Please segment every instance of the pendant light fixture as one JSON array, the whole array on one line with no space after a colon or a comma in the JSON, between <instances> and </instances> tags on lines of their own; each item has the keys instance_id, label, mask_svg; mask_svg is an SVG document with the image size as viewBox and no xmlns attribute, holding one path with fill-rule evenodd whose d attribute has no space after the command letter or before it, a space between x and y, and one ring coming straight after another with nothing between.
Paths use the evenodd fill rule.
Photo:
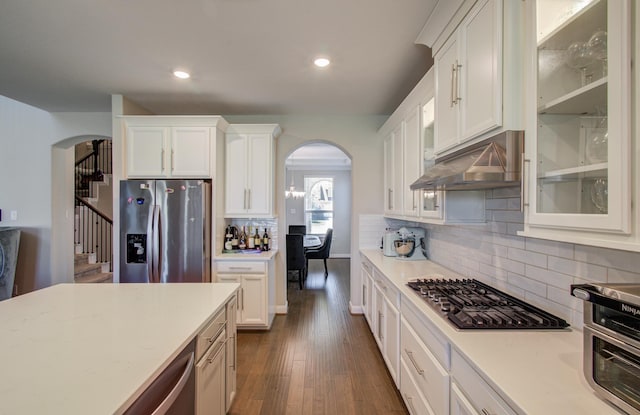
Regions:
<instances>
[{"instance_id":1,"label":"pendant light fixture","mask_svg":"<svg viewBox=\"0 0 640 415\"><path fill-rule=\"evenodd\" d=\"M297 191L295 190L293 165L295 160L292 153L291 160L292 158L292 163L290 171L291 177L291 182L289 188L285 191L285 195L286 199L297 199L304 198L306 192L302 191Z\"/></svg>"}]
</instances>

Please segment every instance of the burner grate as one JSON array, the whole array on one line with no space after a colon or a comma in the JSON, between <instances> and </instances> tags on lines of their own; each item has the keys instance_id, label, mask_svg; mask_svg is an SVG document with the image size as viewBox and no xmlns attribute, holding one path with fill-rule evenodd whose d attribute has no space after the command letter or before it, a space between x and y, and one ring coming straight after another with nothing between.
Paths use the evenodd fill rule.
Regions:
<instances>
[{"instance_id":1,"label":"burner grate","mask_svg":"<svg viewBox=\"0 0 640 415\"><path fill-rule=\"evenodd\" d=\"M570 326L566 321L530 304L474 279L417 279L406 284L418 293L423 299L447 318L457 327L461 329L563 329Z\"/></svg>"}]
</instances>

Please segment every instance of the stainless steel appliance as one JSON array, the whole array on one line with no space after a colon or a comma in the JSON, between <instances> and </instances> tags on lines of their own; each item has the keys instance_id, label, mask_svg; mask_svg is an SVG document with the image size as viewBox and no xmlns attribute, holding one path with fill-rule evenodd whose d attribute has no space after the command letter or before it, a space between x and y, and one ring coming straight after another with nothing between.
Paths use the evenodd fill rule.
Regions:
<instances>
[{"instance_id":1,"label":"stainless steel appliance","mask_svg":"<svg viewBox=\"0 0 640 415\"><path fill-rule=\"evenodd\" d=\"M120 182L120 282L156 283L179 282L211 282L211 184L202 180L130 180Z\"/></svg>"},{"instance_id":2,"label":"stainless steel appliance","mask_svg":"<svg viewBox=\"0 0 640 415\"><path fill-rule=\"evenodd\" d=\"M410 281L407 285L414 290L430 305L437 310L457 328L463 329L563 329L569 326L566 321L534 306L509 295L475 279L417 279Z\"/></svg>"},{"instance_id":3,"label":"stainless steel appliance","mask_svg":"<svg viewBox=\"0 0 640 415\"><path fill-rule=\"evenodd\" d=\"M192 341L144 391L124 413L124 415L150 414L155 415L195 415L195 404L196 386L194 365L195 349L195 341Z\"/></svg>"},{"instance_id":4,"label":"stainless steel appliance","mask_svg":"<svg viewBox=\"0 0 640 415\"><path fill-rule=\"evenodd\" d=\"M570 286L572 295L584 301L584 345L583 368L585 378L598 395L630 414L640 414L640 284L582 284Z\"/></svg>"}]
</instances>

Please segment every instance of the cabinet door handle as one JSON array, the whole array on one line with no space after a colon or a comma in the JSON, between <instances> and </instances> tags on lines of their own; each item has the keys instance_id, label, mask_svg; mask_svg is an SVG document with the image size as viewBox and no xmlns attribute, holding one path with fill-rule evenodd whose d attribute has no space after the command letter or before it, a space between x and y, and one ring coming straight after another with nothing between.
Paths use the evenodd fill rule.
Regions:
<instances>
[{"instance_id":1,"label":"cabinet door handle","mask_svg":"<svg viewBox=\"0 0 640 415\"><path fill-rule=\"evenodd\" d=\"M219 341L219 346L213 351L212 352L207 359L207 362L210 364L215 360L218 355L224 348L226 341L226 339Z\"/></svg>"},{"instance_id":2,"label":"cabinet door handle","mask_svg":"<svg viewBox=\"0 0 640 415\"><path fill-rule=\"evenodd\" d=\"M491 414L488 409L483 408L481 411L482 415L491 415Z\"/></svg>"},{"instance_id":3,"label":"cabinet door handle","mask_svg":"<svg viewBox=\"0 0 640 415\"><path fill-rule=\"evenodd\" d=\"M165 169L165 162L164 158L165 154L165 150L163 148L161 151L161 170L164 171Z\"/></svg>"},{"instance_id":4,"label":"cabinet door handle","mask_svg":"<svg viewBox=\"0 0 640 415\"><path fill-rule=\"evenodd\" d=\"M381 341L382 341L384 337L383 334L382 325L382 321L384 317L383 313L379 311L378 314L378 336Z\"/></svg>"},{"instance_id":5,"label":"cabinet door handle","mask_svg":"<svg viewBox=\"0 0 640 415\"><path fill-rule=\"evenodd\" d=\"M245 289L241 288L241 299L242 301L241 310L244 310L244 290Z\"/></svg>"},{"instance_id":6,"label":"cabinet door handle","mask_svg":"<svg viewBox=\"0 0 640 415\"><path fill-rule=\"evenodd\" d=\"M529 168L531 160L529 159L525 159L523 153L522 158L522 164L521 168L522 174L521 193L520 197L521 203L520 209L523 213L525 207L529 207L529 200L528 195L526 190L526 186L527 180L529 176Z\"/></svg>"},{"instance_id":7,"label":"cabinet door handle","mask_svg":"<svg viewBox=\"0 0 640 415\"><path fill-rule=\"evenodd\" d=\"M172 148L171 153L171 170L173 173L174 169L174 151Z\"/></svg>"},{"instance_id":8,"label":"cabinet door handle","mask_svg":"<svg viewBox=\"0 0 640 415\"><path fill-rule=\"evenodd\" d=\"M456 79L456 73L457 67L456 69L456 64L452 64L451 69L451 76L450 97L450 108L452 108L456 103L456 101L454 97L454 91Z\"/></svg>"},{"instance_id":9,"label":"cabinet door handle","mask_svg":"<svg viewBox=\"0 0 640 415\"><path fill-rule=\"evenodd\" d=\"M411 413L413 414L417 413L414 406L413 407L412 397L411 397L407 394L405 394L405 399L409 408Z\"/></svg>"},{"instance_id":10,"label":"cabinet door handle","mask_svg":"<svg viewBox=\"0 0 640 415\"><path fill-rule=\"evenodd\" d=\"M392 200L392 193L393 191L390 187L388 190L388 208L389 210L393 209Z\"/></svg>"},{"instance_id":11,"label":"cabinet door handle","mask_svg":"<svg viewBox=\"0 0 640 415\"><path fill-rule=\"evenodd\" d=\"M243 209L247 209L247 190L245 187L243 195Z\"/></svg>"},{"instance_id":12,"label":"cabinet door handle","mask_svg":"<svg viewBox=\"0 0 640 415\"><path fill-rule=\"evenodd\" d=\"M458 63L456 59L454 73L455 79L454 86L455 84L455 89L454 93L453 104L456 104L460 102L462 98L459 95L459 86L460 78L459 80L460 71L462 67L462 65Z\"/></svg>"},{"instance_id":13,"label":"cabinet door handle","mask_svg":"<svg viewBox=\"0 0 640 415\"><path fill-rule=\"evenodd\" d=\"M248 199L247 197L248 202L247 205L248 203L248 208L250 211L251 207L251 189L248 189Z\"/></svg>"},{"instance_id":14,"label":"cabinet door handle","mask_svg":"<svg viewBox=\"0 0 640 415\"><path fill-rule=\"evenodd\" d=\"M363 301L363 306L367 307L366 306L366 286L363 285L362 289Z\"/></svg>"},{"instance_id":15,"label":"cabinet door handle","mask_svg":"<svg viewBox=\"0 0 640 415\"><path fill-rule=\"evenodd\" d=\"M414 212L417 208L416 201L416 191L413 191L412 194L413 204L412 202L413 206L413 207Z\"/></svg>"},{"instance_id":16,"label":"cabinet door handle","mask_svg":"<svg viewBox=\"0 0 640 415\"><path fill-rule=\"evenodd\" d=\"M424 370L419 367L413 356L413 353L407 349L405 347L405 352L409 358L414 367L416 371L419 375L423 375L424 374Z\"/></svg>"}]
</instances>

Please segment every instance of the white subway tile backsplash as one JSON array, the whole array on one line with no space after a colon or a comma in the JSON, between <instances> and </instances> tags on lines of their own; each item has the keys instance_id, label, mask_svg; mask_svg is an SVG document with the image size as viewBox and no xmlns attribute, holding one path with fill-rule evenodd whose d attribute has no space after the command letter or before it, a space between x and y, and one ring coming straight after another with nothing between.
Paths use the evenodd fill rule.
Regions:
<instances>
[{"instance_id":1,"label":"white subway tile backsplash","mask_svg":"<svg viewBox=\"0 0 640 415\"><path fill-rule=\"evenodd\" d=\"M607 274L607 269L604 267L562 258L550 256L548 259L548 268L555 271L580 277L583 279L602 282L606 282Z\"/></svg>"},{"instance_id":2,"label":"white subway tile backsplash","mask_svg":"<svg viewBox=\"0 0 640 415\"><path fill-rule=\"evenodd\" d=\"M612 283L640 283L640 273L630 272L616 269L612 268L608 268L607 282Z\"/></svg>"},{"instance_id":3,"label":"white subway tile backsplash","mask_svg":"<svg viewBox=\"0 0 640 415\"><path fill-rule=\"evenodd\" d=\"M506 210L493 210L493 220L497 222L518 223L523 223L524 218L523 216L523 212L518 211Z\"/></svg>"},{"instance_id":4,"label":"white subway tile backsplash","mask_svg":"<svg viewBox=\"0 0 640 415\"><path fill-rule=\"evenodd\" d=\"M513 260L540 267L547 267L547 256L543 254L538 253L516 248L508 248L508 258Z\"/></svg>"},{"instance_id":5,"label":"white subway tile backsplash","mask_svg":"<svg viewBox=\"0 0 640 415\"><path fill-rule=\"evenodd\" d=\"M576 260L631 272L636 272L640 271L640 252L621 251L617 250L599 248L590 246L576 245L575 250L575 258Z\"/></svg>"},{"instance_id":6,"label":"white subway tile backsplash","mask_svg":"<svg viewBox=\"0 0 640 415\"><path fill-rule=\"evenodd\" d=\"M525 264L520 262L515 261L505 258L494 256L492 264L496 267L504 269L511 272L523 275L525 270Z\"/></svg>"},{"instance_id":7,"label":"white subway tile backsplash","mask_svg":"<svg viewBox=\"0 0 640 415\"><path fill-rule=\"evenodd\" d=\"M574 253L574 245L568 243L544 240L530 238L526 238L525 245L526 250L569 259L573 259Z\"/></svg>"},{"instance_id":8,"label":"white subway tile backsplash","mask_svg":"<svg viewBox=\"0 0 640 415\"><path fill-rule=\"evenodd\" d=\"M508 199L502 198L498 199L487 199L485 203L485 208L488 210L495 210L499 209L502 210L506 210L508 205Z\"/></svg>"},{"instance_id":9,"label":"white subway tile backsplash","mask_svg":"<svg viewBox=\"0 0 640 415\"><path fill-rule=\"evenodd\" d=\"M546 297L547 291L547 286L544 284L534 280L522 276L522 275L510 273L508 277L508 281L510 285L516 286L528 292L533 293L541 297Z\"/></svg>"},{"instance_id":10,"label":"white subway tile backsplash","mask_svg":"<svg viewBox=\"0 0 640 415\"><path fill-rule=\"evenodd\" d=\"M518 210L518 212L521 208L521 201L520 197L516 198L513 198L507 199L508 203L507 204L507 209L512 210Z\"/></svg>"},{"instance_id":11,"label":"white subway tile backsplash","mask_svg":"<svg viewBox=\"0 0 640 415\"><path fill-rule=\"evenodd\" d=\"M574 282L574 278L570 275L557 272L544 268L537 267L530 265L526 265L525 270L525 275L527 277L545 284L551 287L562 288L567 288Z\"/></svg>"},{"instance_id":12,"label":"white subway tile backsplash","mask_svg":"<svg viewBox=\"0 0 640 415\"><path fill-rule=\"evenodd\" d=\"M519 197L520 197L520 187L509 187L507 188L499 188L493 189L492 197L495 198Z\"/></svg>"},{"instance_id":13,"label":"white subway tile backsplash","mask_svg":"<svg viewBox=\"0 0 640 415\"><path fill-rule=\"evenodd\" d=\"M506 233L510 235L516 235L524 229L524 225L520 223L507 223L507 228Z\"/></svg>"}]
</instances>

